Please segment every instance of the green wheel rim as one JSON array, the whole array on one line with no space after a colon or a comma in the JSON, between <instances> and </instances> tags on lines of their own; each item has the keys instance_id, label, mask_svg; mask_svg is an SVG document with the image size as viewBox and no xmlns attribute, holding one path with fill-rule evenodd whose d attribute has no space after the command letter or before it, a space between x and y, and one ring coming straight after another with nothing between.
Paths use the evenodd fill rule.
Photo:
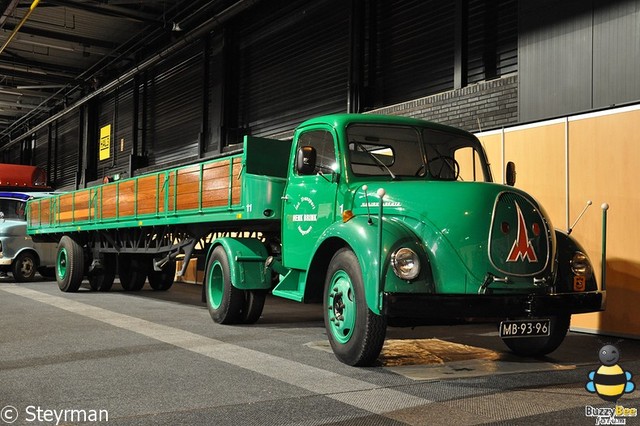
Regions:
<instances>
[{"instance_id":1,"label":"green wheel rim","mask_svg":"<svg viewBox=\"0 0 640 426\"><path fill-rule=\"evenodd\" d=\"M223 277L223 272L222 267L219 261L215 261L212 266L209 274L208 281L208 297L210 304L214 309L218 309L222 303L224 282Z\"/></svg>"},{"instance_id":2,"label":"green wheel rim","mask_svg":"<svg viewBox=\"0 0 640 426\"><path fill-rule=\"evenodd\" d=\"M58 278L62 280L66 277L68 265L68 257L67 253L66 248L62 248L58 254L56 266Z\"/></svg>"},{"instance_id":3,"label":"green wheel rim","mask_svg":"<svg viewBox=\"0 0 640 426\"><path fill-rule=\"evenodd\" d=\"M356 303L354 291L349 275L344 271L337 271L332 278L331 285L327 297L327 301L329 324L330 331L335 340L342 344L347 343L352 337L356 321Z\"/></svg>"}]
</instances>

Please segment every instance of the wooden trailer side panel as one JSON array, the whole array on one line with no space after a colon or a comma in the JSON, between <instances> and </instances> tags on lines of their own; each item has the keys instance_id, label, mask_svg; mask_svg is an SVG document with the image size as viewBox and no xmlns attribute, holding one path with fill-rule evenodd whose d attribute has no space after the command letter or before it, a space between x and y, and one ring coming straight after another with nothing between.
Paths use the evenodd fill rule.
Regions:
<instances>
[{"instance_id":1,"label":"wooden trailer side panel","mask_svg":"<svg viewBox=\"0 0 640 426\"><path fill-rule=\"evenodd\" d=\"M29 227L37 229L43 228L93 225L98 227L117 226L121 222L128 222L145 219L166 219L167 223L173 223L173 218L191 214L220 212L241 208L243 179L241 155L224 158L170 170L163 171L54 196L32 202L29 211Z\"/></svg>"}]
</instances>

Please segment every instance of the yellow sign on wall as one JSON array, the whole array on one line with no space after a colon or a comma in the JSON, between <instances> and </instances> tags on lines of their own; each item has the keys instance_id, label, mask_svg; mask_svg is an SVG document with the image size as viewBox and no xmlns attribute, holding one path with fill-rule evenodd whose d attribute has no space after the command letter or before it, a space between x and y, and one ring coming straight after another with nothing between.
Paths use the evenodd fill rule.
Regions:
<instances>
[{"instance_id":1,"label":"yellow sign on wall","mask_svg":"<svg viewBox=\"0 0 640 426\"><path fill-rule=\"evenodd\" d=\"M99 155L99 160L101 161L110 158L111 146L111 126L110 124L100 128L100 132Z\"/></svg>"}]
</instances>

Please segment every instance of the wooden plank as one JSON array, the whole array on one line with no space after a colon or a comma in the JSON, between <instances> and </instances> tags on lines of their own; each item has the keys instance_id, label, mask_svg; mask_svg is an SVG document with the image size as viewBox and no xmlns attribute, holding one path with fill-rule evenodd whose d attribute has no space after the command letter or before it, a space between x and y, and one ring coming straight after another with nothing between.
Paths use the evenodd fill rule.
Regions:
<instances>
[{"instance_id":1,"label":"wooden plank","mask_svg":"<svg viewBox=\"0 0 640 426\"><path fill-rule=\"evenodd\" d=\"M239 174L241 167L242 162L241 158L235 158L233 164L233 168L235 177L232 182L232 205L237 205L241 203L242 174ZM240 175L240 178L235 178Z\"/></svg>"},{"instance_id":2,"label":"wooden plank","mask_svg":"<svg viewBox=\"0 0 640 426\"><path fill-rule=\"evenodd\" d=\"M39 217L34 218L39 221L39 226L46 226L50 225L51 215L51 202L49 198L40 200L39 204L40 210Z\"/></svg>"},{"instance_id":3,"label":"wooden plank","mask_svg":"<svg viewBox=\"0 0 640 426\"><path fill-rule=\"evenodd\" d=\"M158 181L158 175L153 175L149 176L145 176L138 178L137 207L137 214L140 215L156 213L156 200L158 197L157 185Z\"/></svg>"},{"instance_id":4,"label":"wooden plank","mask_svg":"<svg viewBox=\"0 0 640 426\"><path fill-rule=\"evenodd\" d=\"M135 214L135 180L129 180L120 182L118 193L118 218L132 216Z\"/></svg>"},{"instance_id":5,"label":"wooden plank","mask_svg":"<svg viewBox=\"0 0 640 426\"><path fill-rule=\"evenodd\" d=\"M59 197L58 202L59 209L58 212L58 218L57 218L59 222L71 222L73 218L73 193L67 193L69 194L64 194Z\"/></svg>"},{"instance_id":6,"label":"wooden plank","mask_svg":"<svg viewBox=\"0 0 640 426\"><path fill-rule=\"evenodd\" d=\"M99 210L98 217L103 220L116 219L116 201L117 185L114 183L103 186L102 189L100 198L101 200Z\"/></svg>"},{"instance_id":7,"label":"wooden plank","mask_svg":"<svg viewBox=\"0 0 640 426\"><path fill-rule=\"evenodd\" d=\"M89 208L90 190L82 190L84 191L75 192L74 203L73 221L87 221L89 218Z\"/></svg>"},{"instance_id":8,"label":"wooden plank","mask_svg":"<svg viewBox=\"0 0 640 426\"><path fill-rule=\"evenodd\" d=\"M40 204L39 202L35 202L30 205L30 206L28 218L28 225L31 227L35 227L40 225Z\"/></svg>"}]
</instances>

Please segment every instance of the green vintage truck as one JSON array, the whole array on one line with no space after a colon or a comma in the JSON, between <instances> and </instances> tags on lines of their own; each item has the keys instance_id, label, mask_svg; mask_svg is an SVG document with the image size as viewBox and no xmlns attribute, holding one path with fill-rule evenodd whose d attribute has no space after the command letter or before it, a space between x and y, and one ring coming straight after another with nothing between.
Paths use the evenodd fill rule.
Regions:
<instances>
[{"instance_id":1,"label":"green vintage truck","mask_svg":"<svg viewBox=\"0 0 640 426\"><path fill-rule=\"evenodd\" d=\"M86 275L93 290L109 291L117 271L124 290L139 291L147 280L153 290L167 290L173 282L177 258L183 259L183 270L194 255L205 261L203 298L214 321L225 324L257 322L261 314L267 293L304 303L322 303L328 338L337 358L348 365L370 365L376 361L384 342L387 327L456 322L471 318L496 321L505 344L518 355L533 356L549 353L559 346L567 332L571 314L603 310L606 292L598 287L590 261L578 241L554 228L541 205L528 194L513 187L493 183L485 152L476 137L464 131L420 120L389 116L338 114L311 119L297 127L292 141L245 137L243 149L195 164L156 172L30 202L28 214L29 232L34 238L59 242L55 274L61 291L77 291Z\"/></svg>"}]
</instances>

